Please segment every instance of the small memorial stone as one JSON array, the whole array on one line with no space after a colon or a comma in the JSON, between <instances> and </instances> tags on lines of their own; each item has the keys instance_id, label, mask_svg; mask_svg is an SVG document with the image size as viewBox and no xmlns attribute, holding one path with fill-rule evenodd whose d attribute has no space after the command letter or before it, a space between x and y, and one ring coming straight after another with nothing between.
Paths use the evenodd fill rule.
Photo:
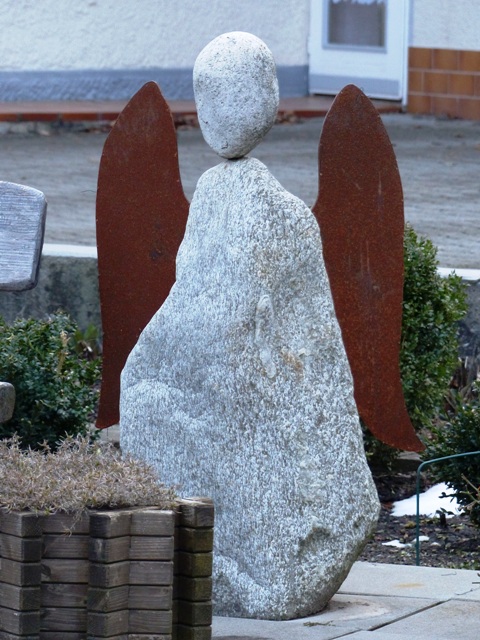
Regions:
<instances>
[{"instance_id":1,"label":"small memorial stone","mask_svg":"<svg viewBox=\"0 0 480 640\"><path fill-rule=\"evenodd\" d=\"M36 189L8 182L0 182L0 290L7 291L20 291L33 288L37 282L40 259L43 242L46 216L46 202L44 194Z\"/></svg>"}]
</instances>

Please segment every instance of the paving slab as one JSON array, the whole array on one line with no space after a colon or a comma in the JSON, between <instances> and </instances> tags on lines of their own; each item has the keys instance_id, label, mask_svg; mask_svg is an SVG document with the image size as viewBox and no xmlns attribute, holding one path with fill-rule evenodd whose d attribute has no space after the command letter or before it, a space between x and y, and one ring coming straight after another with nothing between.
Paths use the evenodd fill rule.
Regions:
<instances>
[{"instance_id":1,"label":"paving slab","mask_svg":"<svg viewBox=\"0 0 480 640\"><path fill-rule=\"evenodd\" d=\"M411 629L407 632L403 633L386 633L384 628L376 631L359 631L348 636L348 640L422 640L437 640L437 636L432 631L433 635L416 635L415 629ZM460 637L456 640L462 640ZM449 640L455 640L452 638Z\"/></svg>"},{"instance_id":2,"label":"paving slab","mask_svg":"<svg viewBox=\"0 0 480 640\"><path fill-rule=\"evenodd\" d=\"M212 637L218 640L334 640L352 633L356 630L355 626L347 627L336 627L317 624L312 624L306 619L282 622L236 618L228 618L214 617L212 627Z\"/></svg>"},{"instance_id":3,"label":"paving slab","mask_svg":"<svg viewBox=\"0 0 480 640\"><path fill-rule=\"evenodd\" d=\"M371 596L336 594L324 611L316 615L304 620L304 624L313 625L324 625L339 627L355 628L361 630L368 630L377 628L416 614L435 604L440 604L440 601L434 601L421 598L401 598L390 596Z\"/></svg>"},{"instance_id":4,"label":"paving slab","mask_svg":"<svg viewBox=\"0 0 480 640\"><path fill-rule=\"evenodd\" d=\"M340 588L339 593L385 596L392 596L402 598L424 598L436 601L445 601L451 599L471 600L480 602L480 573L473 570L461 570L403 565L357 562Z\"/></svg>"},{"instance_id":5,"label":"paving slab","mask_svg":"<svg viewBox=\"0 0 480 640\"><path fill-rule=\"evenodd\" d=\"M340 637L355 630L369 630L381 627L418 613L438 602L422 599L369 596L349 596L341 594L337 594L322 613L297 620L282 622L251 620L236 618L225 618L215 617L213 624L213 636L230 640L234 637L255 638L260 637L271 638L286 638L293 640L308 638L315 640Z\"/></svg>"},{"instance_id":6,"label":"paving slab","mask_svg":"<svg viewBox=\"0 0 480 640\"><path fill-rule=\"evenodd\" d=\"M372 640L385 636L390 640L391 634L395 636L403 634L417 640L421 639L442 640L478 640L480 636L480 603L455 600L451 600L423 611L410 618L406 618L385 627L373 634Z\"/></svg>"},{"instance_id":7,"label":"paving slab","mask_svg":"<svg viewBox=\"0 0 480 640\"><path fill-rule=\"evenodd\" d=\"M330 640L347 637L353 640L430 640L478 640L480 619L480 579L477 571L357 562L339 591L322 613L307 618L281 622L235 618L213 617L213 637L217 640Z\"/></svg>"}]
</instances>

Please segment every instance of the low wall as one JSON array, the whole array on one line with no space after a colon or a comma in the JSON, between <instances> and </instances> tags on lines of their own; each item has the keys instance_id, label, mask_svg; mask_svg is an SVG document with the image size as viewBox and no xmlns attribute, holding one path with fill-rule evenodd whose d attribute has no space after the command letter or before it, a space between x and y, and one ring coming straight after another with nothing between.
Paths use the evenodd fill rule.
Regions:
<instances>
[{"instance_id":1,"label":"low wall","mask_svg":"<svg viewBox=\"0 0 480 640\"><path fill-rule=\"evenodd\" d=\"M16 317L31 317L40 318L64 309L78 324L83 331L90 325L101 328L101 319L99 302L96 247L90 247L74 245L65 245L45 244L42 255L38 285L33 290L18 292L0 292L0 315L10 324Z\"/></svg>"},{"instance_id":2,"label":"low wall","mask_svg":"<svg viewBox=\"0 0 480 640\"><path fill-rule=\"evenodd\" d=\"M91 324L101 329L101 319L99 301L97 274L97 248L74 245L64 245L46 244L43 250L39 281L36 288L26 292L0 292L0 315L9 323L18 317L35 317L40 318L61 309L69 313L83 331ZM460 269L455 271L467 285L467 290L469 310L466 317L460 324L461 355L470 355L480 350L480 270ZM438 270L442 276L448 275L452 270L442 268Z\"/></svg>"},{"instance_id":3,"label":"low wall","mask_svg":"<svg viewBox=\"0 0 480 640\"><path fill-rule=\"evenodd\" d=\"M450 48L446 49L410 47L409 51L408 92L408 113L436 115L438 117L460 118L472 120L480 120L480 51L472 51Z\"/></svg>"}]
</instances>

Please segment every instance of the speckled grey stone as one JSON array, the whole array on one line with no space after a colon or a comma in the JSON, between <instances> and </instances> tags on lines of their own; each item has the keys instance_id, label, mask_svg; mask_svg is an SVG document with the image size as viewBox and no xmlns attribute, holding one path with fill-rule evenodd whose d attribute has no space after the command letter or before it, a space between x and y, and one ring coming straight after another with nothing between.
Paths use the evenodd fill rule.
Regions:
<instances>
[{"instance_id":1,"label":"speckled grey stone","mask_svg":"<svg viewBox=\"0 0 480 640\"><path fill-rule=\"evenodd\" d=\"M192 202L185 237L177 257L177 280L168 298L142 334L123 371L121 398L121 448L154 464L163 482L178 484L182 495L211 495L216 507L214 569L215 612L220 615L281 619L304 616L321 610L339 587L373 529L378 515L378 497L363 453L362 436L353 396L352 381L335 315L323 261L319 230L313 215L303 202L284 190L261 162L250 157L220 164L201 176Z\"/></svg>"},{"instance_id":2,"label":"speckled grey stone","mask_svg":"<svg viewBox=\"0 0 480 640\"><path fill-rule=\"evenodd\" d=\"M5 382L0 382L0 423L10 420L13 414L15 405L15 391L14 387L10 384Z\"/></svg>"},{"instance_id":3,"label":"speckled grey stone","mask_svg":"<svg viewBox=\"0 0 480 640\"><path fill-rule=\"evenodd\" d=\"M279 99L278 84L274 60L269 48L258 38L246 32L231 32L217 37L204 48L197 58L194 67L193 78L195 98L200 127L207 143L223 158L237 158L246 155L256 146L271 127L277 114Z\"/></svg>"}]
</instances>

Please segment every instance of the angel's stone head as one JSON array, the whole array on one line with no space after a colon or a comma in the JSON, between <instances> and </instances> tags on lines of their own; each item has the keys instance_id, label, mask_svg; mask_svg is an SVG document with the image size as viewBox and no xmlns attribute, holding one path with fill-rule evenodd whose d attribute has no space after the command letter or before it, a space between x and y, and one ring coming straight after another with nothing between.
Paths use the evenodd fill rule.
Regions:
<instances>
[{"instance_id":1,"label":"angel's stone head","mask_svg":"<svg viewBox=\"0 0 480 640\"><path fill-rule=\"evenodd\" d=\"M195 97L199 122L205 140L216 153L223 157L232 159L241 157L249 153L262 139L274 123L278 108L279 97L278 84L273 56L263 41L249 33L241 32L230 32L217 37L206 46L198 56L194 66L193 78Z\"/></svg>"}]
</instances>

